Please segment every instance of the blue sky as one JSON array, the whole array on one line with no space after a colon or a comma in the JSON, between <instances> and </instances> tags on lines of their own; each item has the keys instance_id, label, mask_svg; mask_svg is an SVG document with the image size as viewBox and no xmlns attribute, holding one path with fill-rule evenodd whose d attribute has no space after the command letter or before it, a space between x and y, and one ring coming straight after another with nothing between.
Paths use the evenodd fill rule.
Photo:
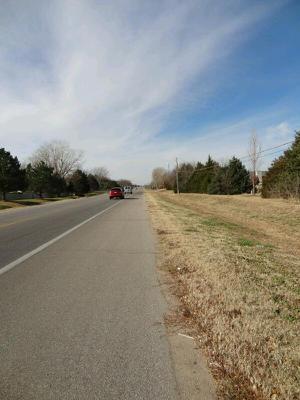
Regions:
<instances>
[{"instance_id":1,"label":"blue sky","mask_svg":"<svg viewBox=\"0 0 300 400\"><path fill-rule=\"evenodd\" d=\"M55 0L51 2L38 0L9 0L1 4L0 26L0 144L25 162L36 148L45 142L55 139L65 140L85 153L84 169L105 165L114 178L129 178L141 184L150 180L152 169L157 166L173 166L177 156L182 161L204 161L208 154L223 162L233 155L242 156L246 154L250 135L254 128L264 149L293 139L294 130L300 128L299 100L300 96L300 2L296 0L227 0L148 1L134 0L97 1ZM261 168L266 168L273 157L262 159Z\"/></svg>"}]
</instances>

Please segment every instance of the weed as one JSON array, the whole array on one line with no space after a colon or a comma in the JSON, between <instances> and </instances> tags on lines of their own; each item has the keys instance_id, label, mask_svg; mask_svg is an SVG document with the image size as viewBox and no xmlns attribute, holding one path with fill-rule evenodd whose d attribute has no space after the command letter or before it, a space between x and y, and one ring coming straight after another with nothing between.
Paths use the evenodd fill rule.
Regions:
<instances>
[{"instance_id":1,"label":"weed","mask_svg":"<svg viewBox=\"0 0 300 400\"><path fill-rule=\"evenodd\" d=\"M247 239L243 238L239 238L238 240L238 244L241 246L253 247L255 244L256 243L252 240Z\"/></svg>"}]
</instances>

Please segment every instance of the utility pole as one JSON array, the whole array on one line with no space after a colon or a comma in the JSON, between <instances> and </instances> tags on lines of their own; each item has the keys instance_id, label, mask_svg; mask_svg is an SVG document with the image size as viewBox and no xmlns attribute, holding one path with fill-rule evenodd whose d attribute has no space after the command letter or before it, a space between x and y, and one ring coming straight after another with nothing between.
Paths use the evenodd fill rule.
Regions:
<instances>
[{"instance_id":1,"label":"utility pole","mask_svg":"<svg viewBox=\"0 0 300 400\"><path fill-rule=\"evenodd\" d=\"M258 162L260 155L261 151L261 147L259 142L255 131L253 129L249 142L249 148L248 152L249 152L250 163L252 171L252 194L255 195L255 187L257 171Z\"/></svg>"},{"instance_id":2,"label":"utility pole","mask_svg":"<svg viewBox=\"0 0 300 400\"><path fill-rule=\"evenodd\" d=\"M177 194L179 194L179 182L178 175L179 171L177 170L179 170L178 165L178 159L176 156L176 182Z\"/></svg>"}]
</instances>

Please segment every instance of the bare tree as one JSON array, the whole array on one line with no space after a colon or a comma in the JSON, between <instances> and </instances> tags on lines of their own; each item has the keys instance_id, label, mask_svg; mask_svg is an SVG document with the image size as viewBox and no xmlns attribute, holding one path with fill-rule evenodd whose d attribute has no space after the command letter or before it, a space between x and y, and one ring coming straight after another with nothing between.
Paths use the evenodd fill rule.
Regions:
<instances>
[{"instance_id":1,"label":"bare tree","mask_svg":"<svg viewBox=\"0 0 300 400\"><path fill-rule=\"evenodd\" d=\"M132 181L131 181L127 179L120 179L117 181L119 185L124 187L125 186L133 186L133 185Z\"/></svg>"},{"instance_id":2,"label":"bare tree","mask_svg":"<svg viewBox=\"0 0 300 400\"><path fill-rule=\"evenodd\" d=\"M72 149L66 141L53 140L44 144L39 148L36 151L31 157L30 160L31 164L34 165L42 161L48 166L53 168L54 172L61 177L64 178L69 174L80 167L80 163L83 157L83 152Z\"/></svg>"},{"instance_id":3,"label":"bare tree","mask_svg":"<svg viewBox=\"0 0 300 400\"><path fill-rule=\"evenodd\" d=\"M105 180L109 179L109 172L107 168L103 166L99 166L101 167L97 167L91 170L91 174L93 174L97 180L99 185L101 185L101 183L104 179Z\"/></svg>"},{"instance_id":4,"label":"bare tree","mask_svg":"<svg viewBox=\"0 0 300 400\"><path fill-rule=\"evenodd\" d=\"M152 171L152 187L153 185L156 189L163 188L165 185L165 179L167 172L166 168L158 167Z\"/></svg>"},{"instance_id":5,"label":"bare tree","mask_svg":"<svg viewBox=\"0 0 300 400\"><path fill-rule=\"evenodd\" d=\"M257 172L261 150L261 146L260 144L255 130L253 130L250 137L249 142L249 146L248 151L250 166L251 173L252 187L252 193L254 196L255 192Z\"/></svg>"}]
</instances>

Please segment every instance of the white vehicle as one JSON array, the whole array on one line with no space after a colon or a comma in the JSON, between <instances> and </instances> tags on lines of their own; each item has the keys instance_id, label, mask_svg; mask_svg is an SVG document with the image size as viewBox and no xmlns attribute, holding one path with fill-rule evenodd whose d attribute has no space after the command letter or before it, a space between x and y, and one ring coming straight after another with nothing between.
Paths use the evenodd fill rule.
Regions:
<instances>
[{"instance_id":1,"label":"white vehicle","mask_svg":"<svg viewBox=\"0 0 300 400\"><path fill-rule=\"evenodd\" d=\"M132 187L130 186L124 186L124 194L132 194Z\"/></svg>"}]
</instances>

